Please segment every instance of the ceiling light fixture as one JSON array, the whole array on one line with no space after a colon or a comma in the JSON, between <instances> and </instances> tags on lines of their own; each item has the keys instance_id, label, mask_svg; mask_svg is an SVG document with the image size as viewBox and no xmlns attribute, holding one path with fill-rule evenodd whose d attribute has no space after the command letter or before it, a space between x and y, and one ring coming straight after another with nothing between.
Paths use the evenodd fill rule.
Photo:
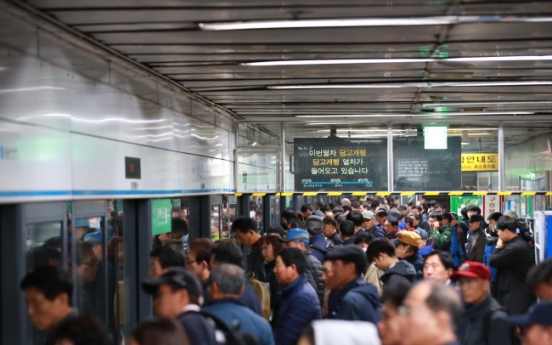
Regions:
<instances>
[{"instance_id":1,"label":"ceiling light fixture","mask_svg":"<svg viewBox=\"0 0 552 345\"><path fill-rule=\"evenodd\" d=\"M527 86L548 85L552 85L552 81L495 81L490 81L488 82L425 82L403 83L370 84L331 84L309 85L288 85L268 86L267 88L271 90L282 90L305 89L379 89L402 88L429 88L452 87L472 87L517 86Z\"/></svg>"},{"instance_id":2,"label":"ceiling light fixture","mask_svg":"<svg viewBox=\"0 0 552 345\"><path fill-rule=\"evenodd\" d=\"M489 23L512 22L552 22L552 17L518 17L496 16L435 16L431 17L393 18L360 18L338 19L316 19L294 20L260 21L225 22L203 23L198 24L200 29L206 31L250 30L259 29L323 28L348 27L378 27L401 26L419 26L442 25L448 25L470 23Z\"/></svg>"},{"instance_id":3,"label":"ceiling light fixture","mask_svg":"<svg viewBox=\"0 0 552 345\"><path fill-rule=\"evenodd\" d=\"M377 117L420 117L443 116L467 116L490 115L531 115L535 112L456 112L452 113L438 113L416 114L354 114L318 115L295 115L296 118L327 118L333 117L344 118Z\"/></svg>"},{"instance_id":4,"label":"ceiling light fixture","mask_svg":"<svg viewBox=\"0 0 552 345\"><path fill-rule=\"evenodd\" d=\"M417 58L377 59L329 59L307 60L277 60L271 61L249 62L240 63L240 65L247 66L290 66L313 65L333 65L356 64L365 64L408 63L452 62L462 63L471 62L504 62L527 61L547 61L552 60L552 55L534 55L530 56L492 56L470 57L448 58L435 59L435 58Z\"/></svg>"},{"instance_id":5,"label":"ceiling light fixture","mask_svg":"<svg viewBox=\"0 0 552 345\"><path fill-rule=\"evenodd\" d=\"M431 108L447 106L451 106L455 107L460 106L489 106L498 105L496 106L505 105L503 106L512 105L521 105L544 104L551 104L552 106L552 101L505 101L503 102L468 102L450 103L446 103L438 104L440 103L427 104L423 104L423 108Z\"/></svg>"}]
</instances>

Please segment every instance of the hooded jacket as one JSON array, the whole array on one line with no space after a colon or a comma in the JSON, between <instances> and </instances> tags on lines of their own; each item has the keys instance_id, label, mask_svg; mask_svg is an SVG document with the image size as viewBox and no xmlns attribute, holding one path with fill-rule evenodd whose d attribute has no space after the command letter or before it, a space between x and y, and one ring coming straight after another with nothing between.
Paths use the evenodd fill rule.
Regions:
<instances>
[{"instance_id":1,"label":"hooded jacket","mask_svg":"<svg viewBox=\"0 0 552 345\"><path fill-rule=\"evenodd\" d=\"M535 264L531 249L527 243L521 237L517 236L509 242L502 248L496 248L493 252L490 258L490 265L498 269L497 276L497 289L495 299L505 308L509 315L524 314L535 300L534 294L526 287L525 282L526 275L530 268Z\"/></svg>"},{"instance_id":2,"label":"hooded jacket","mask_svg":"<svg viewBox=\"0 0 552 345\"><path fill-rule=\"evenodd\" d=\"M358 278L350 282L341 289L331 295L328 307L328 318L353 321L365 321L377 324L381 317L379 310L380 304L380 299L377 290L375 286L365 281L360 276Z\"/></svg>"},{"instance_id":3,"label":"hooded jacket","mask_svg":"<svg viewBox=\"0 0 552 345\"><path fill-rule=\"evenodd\" d=\"M463 345L511 345L509 325L506 321L507 314L496 300L489 295L484 301L477 305L466 305L465 311L463 317L464 332L460 336Z\"/></svg>"},{"instance_id":4,"label":"hooded jacket","mask_svg":"<svg viewBox=\"0 0 552 345\"><path fill-rule=\"evenodd\" d=\"M418 276L416 270L413 265L408 262L400 259L397 263L390 268L382 275L380 279L384 285L390 285L395 283L398 281L403 281L413 283L418 281Z\"/></svg>"},{"instance_id":5,"label":"hooded jacket","mask_svg":"<svg viewBox=\"0 0 552 345\"><path fill-rule=\"evenodd\" d=\"M321 232L312 236L309 240L309 246L311 246L311 251L314 256L320 263L324 261L325 253L324 253L317 249L312 247L314 245L321 248L327 248L328 244L329 241L326 240L324 234Z\"/></svg>"},{"instance_id":6,"label":"hooded jacket","mask_svg":"<svg viewBox=\"0 0 552 345\"><path fill-rule=\"evenodd\" d=\"M295 345L300 337L305 327L309 325L314 320L319 320L321 317L321 310L318 298L312 286L309 284L305 275L301 275L291 283L283 287L281 292L283 300L277 317L275 322L274 333L275 341L277 345Z\"/></svg>"},{"instance_id":7,"label":"hooded jacket","mask_svg":"<svg viewBox=\"0 0 552 345\"><path fill-rule=\"evenodd\" d=\"M421 254L417 253L416 254L404 259L406 261L413 265L417 273L418 279L422 279L423 277L423 273L424 259L419 255Z\"/></svg>"}]
</instances>

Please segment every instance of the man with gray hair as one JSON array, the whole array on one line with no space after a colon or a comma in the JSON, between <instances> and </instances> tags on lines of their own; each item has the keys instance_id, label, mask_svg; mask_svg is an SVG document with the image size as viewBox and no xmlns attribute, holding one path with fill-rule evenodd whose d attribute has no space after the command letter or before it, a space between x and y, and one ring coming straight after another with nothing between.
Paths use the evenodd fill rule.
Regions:
<instances>
[{"instance_id":1,"label":"man with gray hair","mask_svg":"<svg viewBox=\"0 0 552 345\"><path fill-rule=\"evenodd\" d=\"M350 199L346 198L341 199L341 203L340 201L341 206L350 206L351 204L351 203Z\"/></svg>"},{"instance_id":2,"label":"man with gray hair","mask_svg":"<svg viewBox=\"0 0 552 345\"><path fill-rule=\"evenodd\" d=\"M274 340L271 328L267 321L240 302L240 296L245 289L244 282L244 270L237 265L229 264L222 264L214 268L207 283L209 292L210 300L209 304L202 309L205 312L216 317L224 322L229 328L233 328L236 323L238 323L241 331L254 337L263 345L274 345Z\"/></svg>"},{"instance_id":3,"label":"man with gray hair","mask_svg":"<svg viewBox=\"0 0 552 345\"><path fill-rule=\"evenodd\" d=\"M329 246L333 247L333 241L330 245L330 241L326 241L323 231L323 218L316 216L311 216L306 219L305 225L307 230L309 234L309 246L314 257L322 263L324 259Z\"/></svg>"},{"instance_id":4,"label":"man with gray hair","mask_svg":"<svg viewBox=\"0 0 552 345\"><path fill-rule=\"evenodd\" d=\"M411 289L402 305L398 310L400 315L404 317L403 327L401 331L402 345L455 345L459 344L456 336L456 332L462 316L462 304L459 294L452 288L436 282L432 282L424 281L416 285Z\"/></svg>"}]
</instances>

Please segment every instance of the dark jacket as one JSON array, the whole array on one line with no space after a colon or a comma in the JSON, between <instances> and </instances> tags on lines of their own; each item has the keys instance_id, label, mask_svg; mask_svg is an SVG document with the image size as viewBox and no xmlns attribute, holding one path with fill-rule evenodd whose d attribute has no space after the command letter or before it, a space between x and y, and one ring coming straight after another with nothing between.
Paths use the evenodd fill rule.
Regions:
<instances>
[{"instance_id":1,"label":"dark jacket","mask_svg":"<svg viewBox=\"0 0 552 345\"><path fill-rule=\"evenodd\" d=\"M291 283L282 288L282 293L283 301L275 323L274 332L275 341L277 345L295 345L300 337L305 327L313 321L321 318L321 310L318 298L315 291L308 282L305 275L301 275Z\"/></svg>"},{"instance_id":2,"label":"dark jacket","mask_svg":"<svg viewBox=\"0 0 552 345\"><path fill-rule=\"evenodd\" d=\"M422 280L423 276L423 272L424 260L419 253L417 253L405 259L403 259L413 265L417 273L418 279Z\"/></svg>"},{"instance_id":3,"label":"dark jacket","mask_svg":"<svg viewBox=\"0 0 552 345\"><path fill-rule=\"evenodd\" d=\"M207 317L198 312L194 311L189 311L181 314L177 317L187 334L191 344L197 344L214 345L218 344L216 340L216 330L214 326L208 321Z\"/></svg>"},{"instance_id":4,"label":"dark jacket","mask_svg":"<svg viewBox=\"0 0 552 345\"><path fill-rule=\"evenodd\" d=\"M343 241L342 245L354 245L355 238L354 236L348 239Z\"/></svg>"},{"instance_id":5,"label":"dark jacket","mask_svg":"<svg viewBox=\"0 0 552 345\"><path fill-rule=\"evenodd\" d=\"M365 321L377 324L381 317L379 310L380 304L380 299L377 290L375 286L363 280L363 278L359 277L331 295L328 305L328 318L353 321Z\"/></svg>"},{"instance_id":6,"label":"dark jacket","mask_svg":"<svg viewBox=\"0 0 552 345\"><path fill-rule=\"evenodd\" d=\"M343 241L337 232L337 231L329 237L328 236L328 240L334 243L334 245L340 245L344 242Z\"/></svg>"},{"instance_id":7,"label":"dark jacket","mask_svg":"<svg viewBox=\"0 0 552 345\"><path fill-rule=\"evenodd\" d=\"M524 314L535 300L535 296L525 285L525 281L526 275L530 268L535 264L530 246L519 236L513 239L502 248L496 248L493 252L490 259L490 265L498 269L497 276L497 290L495 298L506 310L511 315Z\"/></svg>"},{"instance_id":8,"label":"dark jacket","mask_svg":"<svg viewBox=\"0 0 552 345\"><path fill-rule=\"evenodd\" d=\"M374 238L384 237L385 235L379 232L378 230L379 230L377 226L375 225L374 224L371 228L366 230L366 231L374 236Z\"/></svg>"},{"instance_id":9,"label":"dark jacket","mask_svg":"<svg viewBox=\"0 0 552 345\"><path fill-rule=\"evenodd\" d=\"M418 276L416 270L413 265L408 262L404 260L400 260L396 264L389 269L382 275L380 279L384 285L389 285L394 284L398 281L405 281L411 283L418 282Z\"/></svg>"},{"instance_id":10,"label":"dark jacket","mask_svg":"<svg viewBox=\"0 0 552 345\"><path fill-rule=\"evenodd\" d=\"M314 257L314 256L310 251L305 252L305 256L307 260L307 266L306 275L310 284L313 286L319 299L320 305L322 305L324 301L324 293L325 285L322 279L323 270L322 265L318 259Z\"/></svg>"},{"instance_id":11,"label":"dark jacket","mask_svg":"<svg viewBox=\"0 0 552 345\"><path fill-rule=\"evenodd\" d=\"M261 250L260 239L254 243L250 248L244 247L244 252L246 252L247 266L246 272L251 272L255 273L255 276L258 276L260 271L263 269L264 261L261 254Z\"/></svg>"},{"instance_id":12,"label":"dark jacket","mask_svg":"<svg viewBox=\"0 0 552 345\"><path fill-rule=\"evenodd\" d=\"M271 327L265 319L258 315L242 304L239 300L233 299L224 299L215 301L208 306L203 308L204 311L217 317L223 321L227 327L232 328L237 320L240 326L240 331L252 335L257 338L262 345L274 345L274 340ZM202 342L193 342L192 340L191 344L202 344Z\"/></svg>"},{"instance_id":13,"label":"dark jacket","mask_svg":"<svg viewBox=\"0 0 552 345\"><path fill-rule=\"evenodd\" d=\"M262 311L259 300L253 289L249 283L245 279L245 288L242 294L239 299L243 304L249 308L258 315L262 316ZM208 285L203 285L204 306L212 303L209 299Z\"/></svg>"},{"instance_id":14,"label":"dark jacket","mask_svg":"<svg viewBox=\"0 0 552 345\"><path fill-rule=\"evenodd\" d=\"M311 247L311 251L314 256L320 263L324 261L325 256L325 252L322 252L322 251L311 246L315 245L320 248L326 249L329 241L326 240L323 233L319 233L317 234L312 236L309 240L309 244Z\"/></svg>"},{"instance_id":15,"label":"dark jacket","mask_svg":"<svg viewBox=\"0 0 552 345\"><path fill-rule=\"evenodd\" d=\"M273 262L266 262L264 266L264 272L263 277L260 277L257 279L269 285L270 297L271 297L270 302L271 308L276 315L279 307L281 303L281 294L280 296L281 285L279 284L273 271L275 266L276 260L271 261Z\"/></svg>"},{"instance_id":16,"label":"dark jacket","mask_svg":"<svg viewBox=\"0 0 552 345\"><path fill-rule=\"evenodd\" d=\"M484 259L485 248L486 242L486 234L480 229L475 232L471 231L470 232L466 248L467 260L480 262L482 263Z\"/></svg>"},{"instance_id":17,"label":"dark jacket","mask_svg":"<svg viewBox=\"0 0 552 345\"><path fill-rule=\"evenodd\" d=\"M504 310L500 310L501 306L493 297L489 296L478 305L466 305L462 321L463 325L463 332L460 336L463 345L510 345L511 341L508 323L506 321L507 314ZM495 309L494 313L491 309Z\"/></svg>"}]
</instances>

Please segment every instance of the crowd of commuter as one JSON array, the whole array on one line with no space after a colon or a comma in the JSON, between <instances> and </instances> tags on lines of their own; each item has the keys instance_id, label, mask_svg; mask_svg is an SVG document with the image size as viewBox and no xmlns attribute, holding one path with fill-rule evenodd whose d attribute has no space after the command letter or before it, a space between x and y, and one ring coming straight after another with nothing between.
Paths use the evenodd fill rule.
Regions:
<instances>
[{"instance_id":1,"label":"crowd of commuter","mask_svg":"<svg viewBox=\"0 0 552 345\"><path fill-rule=\"evenodd\" d=\"M494 213L484 219L479 208L474 206L463 209L460 216L447 211L440 205L422 201L399 206L394 199L373 199L360 200L342 199L340 205L302 205L299 213L289 209L281 213L281 225L268 229L264 235L259 233L254 219L241 217L232 222L232 231L237 241L213 241L204 238L189 240L186 222L174 219L172 232L153 238L149 279L141 282L141 289L153 299L153 318L140 324L122 341L132 345L168 344L287 345L361 344L408 345L552 345L552 261L545 261L536 266L530 229L511 212L505 215ZM94 300L88 296L77 296L78 305L72 306L72 294L97 294L99 290L76 288L68 275L58 267L59 255L45 249L41 263L37 262L21 283L34 328L46 332L45 345L106 345L116 342L108 328L93 316ZM94 282L103 258L100 234L85 235L77 259L77 285ZM117 271L115 260L110 262L110 270Z\"/></svg>"}]
</instances>

